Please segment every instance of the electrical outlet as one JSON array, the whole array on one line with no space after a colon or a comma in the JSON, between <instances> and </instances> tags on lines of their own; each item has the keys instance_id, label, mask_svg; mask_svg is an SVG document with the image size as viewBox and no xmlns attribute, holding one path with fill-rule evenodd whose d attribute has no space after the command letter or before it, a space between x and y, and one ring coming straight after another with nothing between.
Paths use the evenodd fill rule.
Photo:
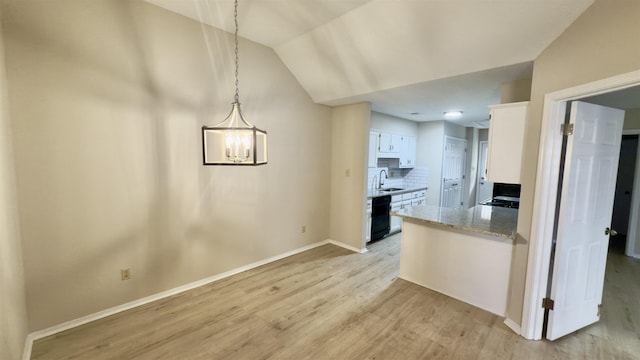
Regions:
<instances>
[{"instance_id":1,"label":"electrical outlet","mask_svg":"<svg viewBox=\"0 0 640 360\"><path fill-rule=\"evenodd\" d=\"M346 177L350 177L350 169L346 169L345 171L345 175Z\"/></svg>"},{"instance_id":2,"label":"electrical outlet","mask_svg":"<svg viewBox=\"0 0 640 360\"><path fill-rule=\"evenodd\" d=\"M131 273L130 268L125 268L127 269L121 269L121 280L129 280L131 277Z\"/></svg>"},{"instance_id":3,"label":"electrical outlet","mask_svg":"<svg viewBox=\"0 0 640 360\"><path fill-rule=\"evenodd\" d=\"M303 225L301 228L301 232L304 233L306 232L306 225Z\"/></svg>"}]
</instances>

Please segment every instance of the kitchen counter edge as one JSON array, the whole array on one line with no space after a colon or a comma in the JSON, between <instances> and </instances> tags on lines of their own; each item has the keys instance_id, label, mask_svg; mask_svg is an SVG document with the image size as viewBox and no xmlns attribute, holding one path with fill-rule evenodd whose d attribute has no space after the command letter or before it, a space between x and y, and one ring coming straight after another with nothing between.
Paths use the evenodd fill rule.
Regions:
<instances>
[{"instance_id":1,"label":"kitchen counter edge","mask_svg":"<svg viewBox=\"0 0 640 360\"><path fill-rule=\"evenodd\" d=\"M483 234L510 240L515 241L517 237L517 224L518 210L514 209L478 205L469 209L456 210L434 206L417 206L391 213L391 215L398 216L416 223L421 223L429 225L434 225L469 232ZM484 212L491 211L491 219L484 219L478 214Z\"/></svg>"},{"instance_id":2,"label":"kitchen counter edge","mask_svg":"<svg viewBox=\"0 0 640 360\"><path fill-rule=\"evenodd\" d=\"M379 197L389 195L394 196L392 195L397 195L414 192L417 191L426 190L429 188L426 186L422 186L424 187L410 188L393 191L381 191L377 189L375 190L369 190L367 194L367 198L370 199L377 197Z\"/></svg>"}]
</instances>

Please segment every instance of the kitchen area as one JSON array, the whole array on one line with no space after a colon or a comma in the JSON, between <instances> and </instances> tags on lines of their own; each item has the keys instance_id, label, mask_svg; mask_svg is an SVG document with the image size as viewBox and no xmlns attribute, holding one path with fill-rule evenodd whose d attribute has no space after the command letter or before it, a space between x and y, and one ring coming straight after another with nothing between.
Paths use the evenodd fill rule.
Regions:
<instances>
[{"instance_id":1,"label":"kitchen area","mask_svg":"<svg viewBox=\"0 0 640 360\"><path fill-rule=\"evenodd\" d=\"M506 315L513 251L517 237L516 233L520 191L520 167L524 134L527 102L490 106L491 118L489 130L465 127L443 122L413 124L381 114L372 114L369 142L369 157L367 203L367 227L366 242L384 241L386 237L401 232L400 278L456 298L501 316ZM448 136L466 145L458 166L461 175L454 182L460 188L454 201L448 200L445 185L453 176L446 170ZM481 184L490 187L489 191L477 191Z\"/></svg>"},{"instance_id":2,"label":"kitchen area","mask_svg":"<svg viewBox=\"0 0 640 360\"><path fill-rule=\"evenodd\" d=\"M365 241L367 243L385 238L401 231L402 219L396 216L390 216L390 212L425 204L427 196L427 168L416 166L417 142L417 134L418 124L402 119L374 112L371 117L372 125L369 135L367 185L367 217L368 221Z\"/></svg>"}]
</instances>

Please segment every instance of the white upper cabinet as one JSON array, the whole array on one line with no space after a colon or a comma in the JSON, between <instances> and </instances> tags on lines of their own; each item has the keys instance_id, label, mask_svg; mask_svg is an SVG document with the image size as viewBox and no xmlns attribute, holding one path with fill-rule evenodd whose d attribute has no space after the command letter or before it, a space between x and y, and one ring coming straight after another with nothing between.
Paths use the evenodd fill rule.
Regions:
<instances>
[{"instance_id":1,"label":"white upper cabinet","mask_svg":"<svg viewBox=\"0 0 640 360\"><path fill-rule=\"evenodd\" d=\"M374 130L370 130L369 146L368 163L368 167L377 167L377 162L378 158L391 159L398 159L397 166L400 168L414 168L415 166L417 145L415 136L390 133Z\"/></svg>"},{"instance_id":2,"label":"white upper cabinet","mask_svg":"<svg viewBox=\"0 0 640 360\"><path fill-rule=\"evenodd\" d=\"M399 155L401 148L401 142L402 136L397 134L384 133L380 133L379 137L378 150L380 157L387 157L392 154Z\"/></svg>"},{"instance_id":3,"label":"white upper cabinet","mask_svg":"<svg viewBox=\"0 0 640 360\"><path fill-rule=\"evenodd\" d=\"M525 130L528 100L527 102L522 102L490 106L491 114L489 129L488 154L487 155L487 179L492 182L515 184L521 184L520 178L522 158L524 148Z\"/></svg>"},{"instance_id":4,"label":"white upper cabinet","mask_svg":"<svg viewBox=\"0 0 640 360\"><path fill-rule=\"evenodd\" d=\"M401 148L399 162L399 168L411 168L415 167L416 153L416 137L412 136L405 136L407 135L401 137Z\"/></svg>"},{"instance_id":5,"label":"white upper cabinet","mask_svg":"<svg viewBox=\"0 0 640 360\"><path fill-rule=\"evenodd\" d=\"M368 167L370 168L374 167L373 168L377 167L378 147L379 135L380 133L376 131L370 131L369 143L368 162Z\"/></svg>"}]
</instances>

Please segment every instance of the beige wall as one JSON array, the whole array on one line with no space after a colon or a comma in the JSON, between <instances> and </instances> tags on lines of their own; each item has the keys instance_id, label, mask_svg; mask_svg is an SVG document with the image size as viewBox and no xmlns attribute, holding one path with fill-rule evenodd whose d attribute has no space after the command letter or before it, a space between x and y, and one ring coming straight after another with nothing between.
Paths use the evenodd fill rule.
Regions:
<instances>
[{"instance_id":1,"label":"beige wall","mask_svg":"<svg viewBox=\"0 0 640 360\"><path fill-rule=\"evenodd\" d=\"M488 129L479 129L478 131L479 141L488 141Z\"/></svg>"},{"instance_id":2,"label":"beige wall","mask_svg":"<svg viewBox=\"0 0 640 360\"><path fill-rule=\"evenodd\" d=\"M1 30L0 33L0 359L13 360L21 359L27 333L27 318L22 254L21 247L13 156L11 133L11 124L9 120L8 103L6 88L7 83L4 60L4 49Z\"/></svg>"},{"instance_id":3,"label":"beige wall","mask_svg":"<svg viewBox=\"0 0 640 360\"><path fill-rule=\"evenodd\" d=\"M532 221L534 192L543 108L543 100L544 94L640 69L640 46L637 46L640 35L640 22L637 17L640 12L640 0L597 0L578 19L535 60L532 84L531 99L528 114L524 160L522 175L522 191L518 225L518 233L523 237L516 249L511 284L512 291L507 316L520 324L522 309L527 253Z\"/></svg>"},{"instance_id":4,"label":"beige wall","mask_svg":"<svg viewBox=\"0 0 640 360\"><path fill-rule=\"evenodd\" d=\"M140 1L108 1L61 0L57 1L16 1L5 4L4 20L9 86L30 331L35 331L311 244L329 238L329 210L331 134L331 108L315 105L271 49L240 39L240 96L247 119L269 133L269 165L258 167L202 167L200 126L221 122L229 112L233 94L233 36L209 27L205 36L199 23ZM120 281L120 268L131 268L132 280Z\"/></svg>"},{"instance_id":5,"label":"beige wall","mask_svg":"<svg viewBox=\"0 0 640 360\"><path fill-rule=\"evenodd\" d=\"M444 121L435 121L431 122L425 122L419 123L418 127L416 165L422 167L426 167L428 170L427 192L426 205L439 206L440 202L440 190L441 192L440 180L442 176L442 160L444 141Z\"/></svg>"},{"instance_id":6,"label":"beige wall","mask_svg":"<svg viewBox=\"0 0 640 360\"><path fill-rule=\"evenodd\" d=\"M417 122L404 119L376 112L371 112L370 128L374 130L378 130L386 132L399 134L417 136L418 124Z\"/></svg>"},{"instance_id":7,"label":"beige wall","mask_svg":"<svg viewBox=\"0 0 640 360\"><path fill-rule=\"evenodd\" d=\"M625 113L624 126L624 130L639 129L640 129L640 109L630 109L632 110L627 110Z\"/></svg>"},{"instance_id":8,"label":"beige wall","mask_svg":"<svg viewBox=\"0 0 640 360\"><path fill-rule=\"evenodd\" d=\"M526 101L530 101L531 89L531 85L532 79L528 78L513 81L501 84L500 91L500 103L510 103Z\"/></svg>"},{"instance_id":9,"label":"beige wall","mask_svg":"<svg viewBox=\"0 0 640 360\"><path fill-rule=\"evenodd\" d=\"M370 103L359 103L332 108L331 190L330 235L332 240L338 241L358 249L364 248L364 238L366 209L368 141L369 137L370 115Z\"/></svg>"}]
</instances>

